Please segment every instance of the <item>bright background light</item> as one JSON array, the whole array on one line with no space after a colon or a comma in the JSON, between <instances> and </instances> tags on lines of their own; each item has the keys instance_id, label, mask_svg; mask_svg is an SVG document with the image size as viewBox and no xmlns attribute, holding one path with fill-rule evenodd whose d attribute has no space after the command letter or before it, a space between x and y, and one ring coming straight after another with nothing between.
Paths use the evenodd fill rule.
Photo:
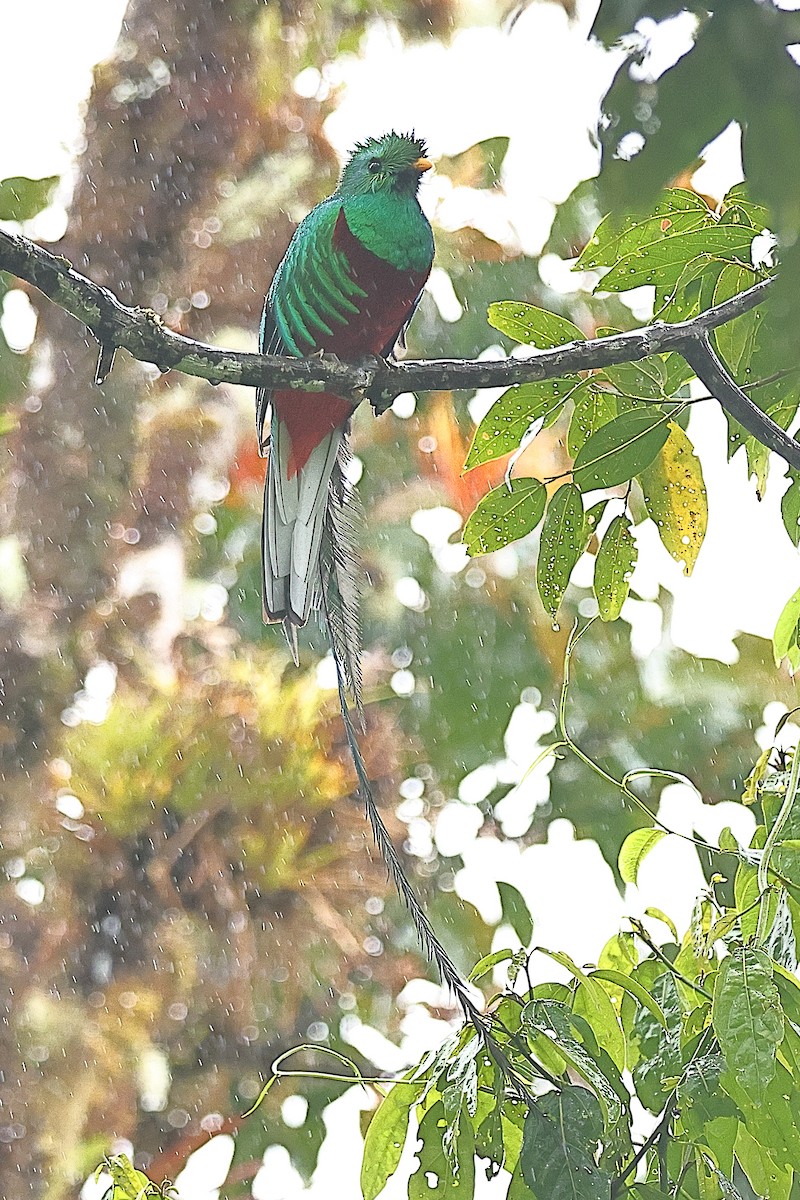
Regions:
<instances>
[{"instance_id":1,"label":"bright background light","mask_svg":"<svg viewBox=\"0 0 800 1200\"><path fill-rule=\"evenodd\" d=\"M426 186L424 203L445 227L454 228L468 220L500 240L534 254L543 247L555 207L580 179L595 173L598 156L588 133L618 60L586 40L594 5L583 5L581 20L570 26L560 6L531 4L511 28L481 27L458 31L447 46L436 43L406 47L380 22L367 35L362 57L350 56L321 72L306 69L296 82L299 93L311 96L337 85L342 100L325 129L342 156L356 139L391 128L414 128L428 139L432 155L457 153L482 138L507 134L511 140L500 193L480 194L434 176ZM734 637L740 630L769 637L784 600L800 582L797 554L780 524L780 464L775 462L766 500L759 504L747 480L743 455L725 463L723 416L711 403L693 408L690 430L701 458L711 500L708 533L694 576L687 580L662 548L650 522L636 530L640 555L632 586L644 601L655 599L662 585L674 595L671 638L694 654L735 661ZM621 897L594 841L576 840L569 821L552 822L547 843L526 848L477 835L482 820L470 801L487 780L469 779L459 800L445 806L431 835L442 851L464 856L455 887L491 920L499 919L498 878L516 884L530 905L537 942L566 951L580 962L592 961L625 914L640 915L653 904L685 923L704 879L692 845L675 837L661 843L642 867L640 884ZM0 147L0 175L64 175L55 204L28 227L32 235L50 239L63 232L73 158L81 137L81 106L90 91L92 66L112 50L126 6L123 0L27 0L26 5L7 5L3 14L4 43L22 51L5 55L0 80L0 111L17 115L5 122ZM280 1200L303 1195L328 1200L334 1178L337 1197L357 1197L360 1091L350 1088L325 1112L328 1134L313 1184L306 1192L284 1149L272 1147L255 1184L258 1197ZM439 993L420 980L404 991L404 1039L399 1051L377 1032L354 1021L350 1031L354 1044L396 1068L442 1037L443 1022L432 1020L426 1007ZM705 808L691 788L673 783L661 792L661 816L681 834L698 829L712 841L726 824L746 843L753 820L738 804ZM526 703L516 712L506 736L505 761L481 767L495 780L502 769L521 779L538 746L546 744L551 716ZM230 1152L230 1139L220 1137L192 1158L179 1182L192 1200L215 1195ZM699 187L718 196L741 178L737 133L730 129L717 140L696 178ZM504 802L499 814L509 833L525 831L534 807L550 794L546 762ZM643 657L660 629L654 605L631 601L626 609L635 648ZM434 555L448 553L448 509L417 517ZM19 298L6 305L4 327L15 346L31 341L30 315ZM672 61L686 34L678 25L656 47L661 69ZM396 590L401 603L420 609L428 600L414 579L400 579ZM413 669L400 665L391 685L400 696L414 689ZM41 883L23 878L17 888L28 904L41 902ZM554 963L533 958L534 977L553 976ZM453 309L454 298L437 276L441 311ZM397 415L411 416L415 398L406 396L394 402ZM509 929L501 930L498 944L514 943ZM98 1196L103 1187L89 1183L83 1195ZM478 1173L479 1195L492 1190ZM753 560L769 564L768 570L751 570ZM779 716L770 708L768 726Z\"/></svg>"}]
</instances>

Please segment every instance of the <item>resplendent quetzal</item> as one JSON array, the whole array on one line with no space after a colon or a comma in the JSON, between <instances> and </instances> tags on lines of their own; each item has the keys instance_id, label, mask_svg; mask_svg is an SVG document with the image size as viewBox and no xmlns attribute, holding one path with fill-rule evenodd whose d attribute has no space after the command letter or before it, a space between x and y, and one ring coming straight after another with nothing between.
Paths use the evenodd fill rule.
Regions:
<instances>
[{"instance_id":1,"label":"resplendent quetzal","mask_svg":"<svg viewBox=\"0 0 800 1200\"><path fill-rule=\"evenodd\" d=\"M436 935L407 878L378 810L348 711L345 687L349 688L360 710L359 568L350 514L354 501L347 478L346 428L354 406L331 393L258 389L256 426L262 451L266 448L265 423L271 413L262 538L264 616L269 621L281 621L296 661L296 631L316 610L327 630L335 662L343 720L360 787L376 842L414 921L421 943L453 990L466 1015L480 1027L482 1020L458 971ZM422 139L393 132L357 145L344 168L336 192L314 208L297 229L278 268L266 298L260 333L261 352L308 357L323 350L346 360L390 354L409 321L431 269L434 253L433 232L416 198L422 174L431 166Z\"/></svg>"},{"instance_id":2,"label":"resplendent quetzal","mask_svg":"<svg viewBox=\"0 0 800 1200\"><path fill-rule=\"evenodd\" d=\"M336 191L309 213L299 226L275 274L264 305L259 348L266 353L308 356L325 350L351 362L370 354L389 355L413 312L432 265L434 248L432 230L416 199L421 176L431 166L421 139L393 132L358 144L345 166ZM331 635L332 647L356 701L360 702L360 651L357 562L346 508L351 493L344 474L347 462L346 427L354 406L336 395L296 389L272 392L262 389L257 392L257 427L263 451L266 414L271 409L269 461L265 491L262 547L264 619L281 621L296 658L296 627L304 625L313 609L319 612Z\"/></svg>"}]
</instances>

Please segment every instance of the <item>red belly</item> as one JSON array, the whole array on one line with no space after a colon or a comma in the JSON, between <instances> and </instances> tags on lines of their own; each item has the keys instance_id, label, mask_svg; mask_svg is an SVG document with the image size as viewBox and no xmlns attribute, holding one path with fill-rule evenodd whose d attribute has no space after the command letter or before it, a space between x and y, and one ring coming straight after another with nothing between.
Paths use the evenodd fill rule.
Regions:
<instances>
[{"instance_id":1,"label":"red belly","mask_svg":"<svg viewBox=\"0 0 800 1200\"><path fill-rule=\"evenodd\" d=\"M345 253L353 279L368 295L357 300L360 313L352 315L346 326L337 326L331 336L323 334L318 343L319 349L334 353L345 361L356 360L368 354L380 354L399 331L408 317L431 269L420 272L400 271L365 248L352 234L341 209L334 232L334 246ZM346 422L354 410L349 402L330 393L316 393L294 390L275 392L272 399L274 410L287 427L291 441L289 464L290 477L303 466L316 446L333 430Z\"/></svg>"}]
</instances>

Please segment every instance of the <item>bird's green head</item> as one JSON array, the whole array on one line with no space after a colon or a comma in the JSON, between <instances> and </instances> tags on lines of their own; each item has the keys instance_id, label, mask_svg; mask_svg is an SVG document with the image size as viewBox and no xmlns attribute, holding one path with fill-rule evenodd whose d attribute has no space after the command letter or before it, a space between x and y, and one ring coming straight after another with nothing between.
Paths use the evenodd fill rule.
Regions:
<instances>
[{"instance_id":1,"label":"bird's green head","mask_svg":"<svg viewBox=\"0 0 800 1200\"><path fill-rule=\"evenodd\" d=\"M413 132L406 135L390 132L377 139L369 139L356 145L344 168L337 190L338 195L349 196L385 193L416 195L422 174L433 165L426 157L426 147L423 140L414 136Z\"/></svg>"}]
</instances>

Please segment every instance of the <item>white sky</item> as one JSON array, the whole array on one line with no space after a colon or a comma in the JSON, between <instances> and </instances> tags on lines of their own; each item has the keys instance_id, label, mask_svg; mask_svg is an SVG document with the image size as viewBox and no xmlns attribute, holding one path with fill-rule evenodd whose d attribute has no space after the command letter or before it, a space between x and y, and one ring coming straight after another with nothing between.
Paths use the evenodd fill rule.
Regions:
<instances>
[{"instance_id":1,"label":"white sky","mask_svg":"<svg viewBox=\"0 0 800 1200\"><path fill-rule=\"evenodd\" d=\"M585 42L585 29L570 28L558 6L533 3L509 32L487 27L458 32L446 49L436 43L406 49L377 25L367 40L368 56L337 63L331 78L301 81L307 91L333 83L342 86L342 102L326 126L333 143L343 154L354 140L391 126L414 127L429 140L433 154L457 152L481 138L502 134L512 137L505 173L506 198L455 193L446 180L432 180L426 202L446 225L477 215L484 228L536 251L546 234L553 209L579 179L592 173L596 159L588 134L612 66L607 56ZM710 500L709 532L693 576L686 580L658 542L651 524L637 531L641 558L632 583L644 598L656 596L659 582L674 593L673 641L695 653L734 659L733 635L740 629L769 637L782 604L800 582L797 555L779 522L780 487L773 482L761 506L746 482L743 456L725 464L722 417L712 404L695 407L690 427L703 463ZM489 916L498 903L494 878L516 883L531 906L538 941L570 953L580 962L592 960L625 913L641 913L648 904L658 906L685 923L702 879L693 849L673 838L661 844L643 866L640 886L621 898L594 842L575 842L569 822L555 822L547 845L523 849L476 836L475 808L448 805L439 837L462 840L465 865L457 884ZM0 175L65 173L80 130L79 108L90 87L92 64L112 50L125 0L28 0L21 6L6 0L2 17L6 53L0 79L0 111L7 115L0 140ZM342 1184L336 1195L356 1198L357 1092L345 1095L327 1114L331 1132L311 1195L327 1200L334 1171ZM688 832L693 819L703 821L705 837L748 816L736 805L704 810L689 789L669 787L662 798L669 820ZM703 186L719 195L740 177L735 138L728 137L704 171ZM288 1200L300 1193L300 1183L283 1153L272 1150L269 1163L269 1200ZM441 1030L415 1002L409 1006L407 1054L418 1055L423 1044L440 1038ZM33 228L41 236L53 235L64 224L57 211ZM637 634L646 653L646 610L631 608L643 616ZM505 746L510 759L531 748L523 729L522 747ZM548 795L545 767L535 783L538 796ZM187 1194L198 1200L197 1167ZM199 1177L214 1186L204 1168Z\"/></svg>"}]
</instances>

